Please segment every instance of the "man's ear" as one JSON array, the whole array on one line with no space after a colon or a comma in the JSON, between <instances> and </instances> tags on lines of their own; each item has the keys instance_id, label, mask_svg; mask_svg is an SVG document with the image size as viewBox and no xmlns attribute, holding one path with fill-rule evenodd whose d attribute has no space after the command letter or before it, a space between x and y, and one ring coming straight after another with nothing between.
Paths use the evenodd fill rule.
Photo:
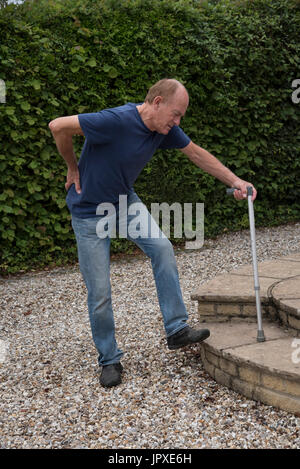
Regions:
<instances>
[{"instance_id":1,"label":"man's ear","mask_svg":"<svg viewBox=\"0 0 300 469\"><path fill-rule=\"evenodd\" d=\"M156 96L153 101L153 103L155 106L155 108L158 108L159 106L163 101L163 97L161 96Z\"/></svg>"}]
</instances>

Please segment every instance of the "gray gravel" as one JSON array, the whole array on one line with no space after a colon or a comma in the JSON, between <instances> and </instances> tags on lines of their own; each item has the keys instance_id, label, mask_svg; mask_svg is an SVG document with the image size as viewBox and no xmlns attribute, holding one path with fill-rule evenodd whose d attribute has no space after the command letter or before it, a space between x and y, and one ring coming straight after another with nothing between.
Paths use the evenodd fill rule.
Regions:
<instances>
[{"instance_id":1,"label":"gray gravel","mask_svg":"<svg viewBox=\"0 0 300 469\"><path fill-rule=\"evenodd\" d=\"M214 382L203 369L198 346L176 351L168 351L150 263L142 254L113 260L111 268L112 290L118 342L124 353L123 363L124 371L122 384L116 388L104 389L99 385L99 371L96 351L92 342L86 307L86 290L77 266L16 276L0 281L1 296L0 345L0 448L149 448L153 449L238 448L300 448L300 417L248 399ZM215 240L207 240L200 251L176 251L178 266L184 298L190 314L190 325L197 325L197 304L189 298L196 286L235 267L251 262L249 231L223 235ZM257 231L257 250L258 260L274 259L300 250L300 223Z\"/></svg>"}]
</instances>

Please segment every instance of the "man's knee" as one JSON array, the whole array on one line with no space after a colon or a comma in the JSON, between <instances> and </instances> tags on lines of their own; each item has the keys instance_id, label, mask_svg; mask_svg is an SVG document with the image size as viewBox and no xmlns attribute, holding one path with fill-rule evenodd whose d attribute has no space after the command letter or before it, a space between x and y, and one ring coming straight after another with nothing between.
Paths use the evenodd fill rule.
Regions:
<instances>
[{"instance_id":1,"label":"man's knee","mask_svg":"<svg viewBox=\"0 0 300 469\"><path fill-rule=\"evenodd\" d=\"M88 302L92 307L93 310L95 314L100 313L105 310L106 305L111 303L111 290L109 286L106 288L91 288L88 293Z\"/></svg>"},{"instance_id":2,"label":"man's knee","mask_svg":"<svg viewBox=\"0 0 300 469\"><path fill-rule=\"evenodd\" d=\"M172 243L166 238L162 238L157 241L154 246L152 252L153 250L153 256L151 257L158 257L161 259L174 259L174 252Z\"/></svg>"}]
</instances>

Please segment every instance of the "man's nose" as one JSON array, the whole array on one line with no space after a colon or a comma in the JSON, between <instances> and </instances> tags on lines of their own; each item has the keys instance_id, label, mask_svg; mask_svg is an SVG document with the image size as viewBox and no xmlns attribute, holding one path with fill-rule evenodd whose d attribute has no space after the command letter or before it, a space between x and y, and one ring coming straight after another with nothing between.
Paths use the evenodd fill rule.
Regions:
<instances>
[{"instance_id":1,"label":"man's nose","mask_svg":"<svg viewBox=\"0 0 300 469\"><path fill-rule=\"evenodd\" d=\"M180 117L175 117L174 121L175 125L179 126L180 125L181 117L179 116Z\"/></svg>"}]
</instances>

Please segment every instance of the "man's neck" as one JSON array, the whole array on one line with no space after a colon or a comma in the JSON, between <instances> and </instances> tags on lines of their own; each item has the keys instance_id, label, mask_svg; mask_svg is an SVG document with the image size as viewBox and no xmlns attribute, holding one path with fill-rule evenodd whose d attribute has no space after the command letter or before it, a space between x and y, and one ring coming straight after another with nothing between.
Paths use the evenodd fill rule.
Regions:
<instances>
[{"instance_id":1,"label":"man's neck","mask_svg":"<svg viewBox=\"0 0 300 469\"><path fill-rule=\"evenodd\" d=\"M155 130L152 121L152 114L151 109L150 109L148 104L146 103L144 103L141 105L136 106L142 120L145 125L149 130L153 132Z\"/></svg>"}]
</instances>

